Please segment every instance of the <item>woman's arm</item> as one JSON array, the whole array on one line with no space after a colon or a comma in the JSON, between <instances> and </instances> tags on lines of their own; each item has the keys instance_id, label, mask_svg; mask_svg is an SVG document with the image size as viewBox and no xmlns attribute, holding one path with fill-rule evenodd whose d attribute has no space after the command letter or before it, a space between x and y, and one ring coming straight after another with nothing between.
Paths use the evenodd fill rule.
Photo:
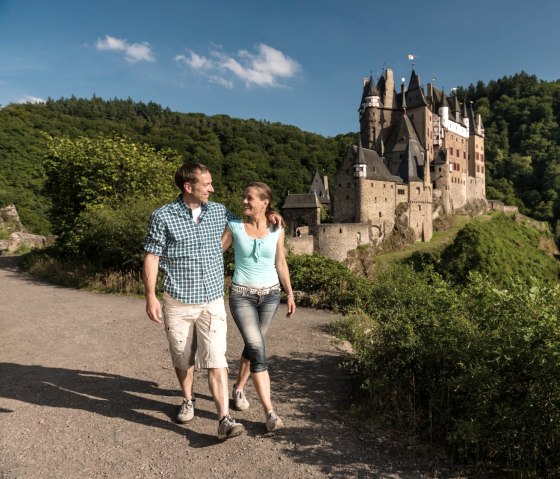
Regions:
<instances>
[{"instance_id":1,"label":"woman's arm","mask_svg":"<svg viewBox=\"0 0 560 479\"><path fill-rule=\"evenodd\" d=\"M232 245L233 241L233 235L231 230L227 224L226 226L221 239L222 247L222 251L225 252Z\"/></svg>"},{"instance_id":2,"label":"woman's arm","mask_svg":"<svg viewBox=\"0 0 560 479\"><path fill-rule=\"evenodd\" d=\"M285 254L285 250L284 245L285 235L284 231L281 231L277 243L275 263L279 279L287 296L288 313L287 316L290 316L295 313L296 308L294 296L291 284L290 276Z\"/></svg>"}]
</instances>

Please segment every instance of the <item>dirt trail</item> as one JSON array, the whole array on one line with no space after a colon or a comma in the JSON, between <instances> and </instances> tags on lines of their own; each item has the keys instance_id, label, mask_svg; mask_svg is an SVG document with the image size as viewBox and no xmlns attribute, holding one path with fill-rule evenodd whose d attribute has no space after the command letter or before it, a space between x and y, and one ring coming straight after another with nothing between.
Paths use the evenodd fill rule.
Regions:
<instances>
[{"instance_id":1,"label":"dirt trail","mask_svg":"<svg viewBox=\"0 0 560 479\"><path fill-rule=\"evenodd\" d=\"M285 319L284 305L270 330L268 339L273 399L287 427L275 434L265 434L262 413L252 384L246 392L253 406L247 411L231 413L247 427L247 434L219 444L216 438L216 415L203 372L196 372L197 416L187 427L172 422L180 397L162 328L148 320L141 299L71 290L36 281L17 268L17 257L0 257L0 478L233 478L402 478L459 477L445 472L436 458L427 458L401 438L366 430L346 413L348 384L337 365L342 355L324 329L335 315L321 311L300 308L295 319ZM232 321L228 322L228 356L232 384L242 340Z\"/></svg>"}]
</instances>

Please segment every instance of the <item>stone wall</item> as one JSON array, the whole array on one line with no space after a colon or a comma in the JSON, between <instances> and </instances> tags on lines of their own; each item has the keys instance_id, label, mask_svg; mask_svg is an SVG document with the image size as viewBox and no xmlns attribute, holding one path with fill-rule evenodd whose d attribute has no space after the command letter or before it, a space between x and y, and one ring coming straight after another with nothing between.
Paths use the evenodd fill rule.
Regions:
<instances>
[{"instance_id":1,"label":"stone wall","mask_svg":"<svg viewBox=\"0 0 560 479\"><path fill-rule=\"evenodd\" d=\"M313 236L305 235L306 236L294 237L287 237L287 241L288 249L291 253L296 254L313 254L314 239Z\"/></svg>"},{"instance_id":2,"label":"stone wall","mask_svg":"<svg viewBox=\"0 0 560 479\"><path fill-rule=\"evenodd\" d=\"M314 251L322 255L338 261L343 261L347 256L347 252L361 245L370 243L370 229L368 223L337 223L335 224L324 224L318 225L313 233L314 243Z\"/></svg>"}]
</instances>

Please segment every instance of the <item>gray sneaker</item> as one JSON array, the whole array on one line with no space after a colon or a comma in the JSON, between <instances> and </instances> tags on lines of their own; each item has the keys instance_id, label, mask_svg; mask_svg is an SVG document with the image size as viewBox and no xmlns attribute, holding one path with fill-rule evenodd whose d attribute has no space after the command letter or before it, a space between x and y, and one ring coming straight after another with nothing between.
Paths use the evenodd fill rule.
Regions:
<instances>
[{"instance_id":1,"label":"gray sneaker","mask_svg":"<svg viewBox=\"0 0 560 479\"><path fill-rule=\"evenodd\" d=\"M234 404L235 409L239 411L243 411L248 409L249 407L249 402L246 397L243 391L244 390L239 390L234 387L232 391L232 396Z\"/></svg>"},{"instance_id":2,"label":"gray sneaker","mask_svg":"<svg viewBox=\"0 0 560 479\"><path fill-rule=\"evenodd\" d=\"M275 431L284 427L284 423L282 421L274 411L270 411L266 416L266 428L268 432L270 432Z\"/></svg>"},{"instance_id":3,"label":"gray sneaker","mask_svg":"<svg viewBox=\"0 0 560 479\"><path fill-rule=\"evenodd\" d=\"M178 422L183 424L191 421L194 417L194 404L195 400L188 400L184 398L176 418Z\"/></svg>"},{"instance_id":4,"label":"gray sneaker","mask_svg":"<svg viewBox=\"0 0 560 479\"><path fill-rule=\"evenodd\" d=\"M218 430L218 440L223 440L241 435L245 432L245 428L242 424L238 423L229 416L225 416L219 423Z\"/></svg>"}]
</instances>

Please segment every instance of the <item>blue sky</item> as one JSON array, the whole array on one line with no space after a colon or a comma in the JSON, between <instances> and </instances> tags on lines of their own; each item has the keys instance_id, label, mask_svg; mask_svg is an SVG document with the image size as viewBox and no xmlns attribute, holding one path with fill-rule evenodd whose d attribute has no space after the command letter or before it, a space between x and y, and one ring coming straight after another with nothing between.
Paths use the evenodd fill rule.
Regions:
<instances>
[{"instance_id":1,"label":"blue sky","mask_svg":"<svg viewBox=\"0 0 560 479\"><path fill-rule=\"evenodd\" d=\"M489 0L452 1L300 0L0 0L0 105L73 96L131 99L144 102L153 101L176 111L226 115L288 124L327 136L358 130L358 112L363 79L372 73L377 80L383 67L392 68L396 79L409 78L412 64L407 55L415 54L414 67L424 86L434 78L435 85L448 91L455 86L496 79L523 71L549 81L560 79L560 37L558 30L560 7L558 0L509 1Z\"/></svg>"}]
</instances>

